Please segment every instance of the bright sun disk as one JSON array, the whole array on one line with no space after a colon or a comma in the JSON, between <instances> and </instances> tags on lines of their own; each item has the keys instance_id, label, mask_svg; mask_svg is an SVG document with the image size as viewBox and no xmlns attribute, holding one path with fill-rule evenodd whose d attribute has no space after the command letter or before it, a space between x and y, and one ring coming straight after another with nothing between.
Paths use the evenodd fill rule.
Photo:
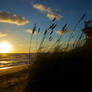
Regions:
<instances>
[{"instance_id":1,"label":"bright sun disk","mask_svg":"<svg viewBox=\"0 0 92 92\"><path fill-rule=\"evenodd\" d=\"M7 42L3 42L1 43L0 44L0 53L9 53L11 49L11 45Z\"/></svg>"}]
</instances>

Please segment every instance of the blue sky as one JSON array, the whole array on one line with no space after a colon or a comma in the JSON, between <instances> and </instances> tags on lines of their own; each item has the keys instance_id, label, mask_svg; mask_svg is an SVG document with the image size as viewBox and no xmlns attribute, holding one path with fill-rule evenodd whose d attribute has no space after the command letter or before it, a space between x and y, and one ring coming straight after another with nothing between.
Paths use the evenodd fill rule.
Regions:
<instances>
[{"instance_id":1,"label":"blue sky","mask_svg":"<svg viewBox=\"0 0 92 92\"><path fill-rule=\"evenodd\" d=\"M13 49L12 52L19 52L23 53L24 52L28 52L29 40L30 33L26 31L29 29L31 30L32 29L34 24L38 24L36 25L41 27L41 31L48 27L52 18L57 14L57 19L56 23L58 24L58 28L57 26L56 30L60 30L63 25L67 23L69 25L69 29L72 30L73 30L75 24L84 12L86 11L87 13L85 20L88 20L90 17L92 20L92 0L0 0L0 13L1 11L0 18L0 42L4 41L8 41L9 42L13 45ZM81 23L76 30L76 32L77 32L84 27L83 23ZM42 35L41 34L37 37L40 39ZM52 13L53 15L53 16L51 15ZM16 20L16 21L14 20L15 18ZM15 14L16 16L13 15ZM22 17L19 17L20 16ZM34 43L35 45L35 42Z\"/></svg>"}]
</instances>

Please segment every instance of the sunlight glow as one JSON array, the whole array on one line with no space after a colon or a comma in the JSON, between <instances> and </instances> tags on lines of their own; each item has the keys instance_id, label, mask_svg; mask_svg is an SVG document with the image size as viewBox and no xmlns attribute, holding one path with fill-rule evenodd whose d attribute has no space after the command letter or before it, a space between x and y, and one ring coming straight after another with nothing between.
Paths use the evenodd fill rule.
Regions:
<instances>
[{"instance_id":1,"label":"sunlight glow","mask_svg":"<svg viewBox=\"0 0 92 92\"><path fill-rule=\"evenodd\" d=\"M9 53L11 50L11 45L7 42L3 42L1 43L0 44L0 53Z\"/></svg>"}]
</instances>

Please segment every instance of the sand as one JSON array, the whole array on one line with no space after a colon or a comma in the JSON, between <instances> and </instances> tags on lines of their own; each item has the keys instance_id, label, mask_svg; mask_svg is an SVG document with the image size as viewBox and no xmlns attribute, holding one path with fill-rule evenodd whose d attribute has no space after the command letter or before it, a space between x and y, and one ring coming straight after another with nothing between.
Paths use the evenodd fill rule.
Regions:
<instances>
[{"instance_id":1,"label":"sand","mask_svg":"<svg viewBox=\"0 0 92 92\"><path fill-rule=\"evenodd\" d=\"M26 92L29 79L30 73L28 72L30 72L28 67L30 66L28 65L19 65L21 66L16 66L10 67L0 68L0 92Z\"/></svg>"}]
</instances>

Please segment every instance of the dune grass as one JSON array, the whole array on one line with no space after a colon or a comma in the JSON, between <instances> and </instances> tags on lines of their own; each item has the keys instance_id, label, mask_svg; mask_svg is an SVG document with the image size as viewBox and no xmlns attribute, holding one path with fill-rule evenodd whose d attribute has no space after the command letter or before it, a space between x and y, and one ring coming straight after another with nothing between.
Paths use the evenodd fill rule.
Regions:
<instances>
[{"instance_id":1,"label":"dune grass","mask_svg":"<svg viewBox=\"0 0 92 92\"><path fill-rule=\"evenodd\" d=\"M74 40L73 40L76 34L74 36L74 32L75 32L78 25L83 21L84 21L84 13L83 15L76 24L73 31L69 31L68 24L65 24L61 29L59 33L59 35L57 39L54 39L53 34L56 33L55 29L57 26L56 22L55 24L56 18L54 18L51 22L50 26L43 32L43 36L41 41L39 46L38 47L35 59L33 57L33 63L30 68L31 70L30 75L30 79L29 84L30 92L51 92L55 91L57 92L57 89L60 89L60 91L64 88L62 87L67 87L65 88L72 86L73 88L73 85L64 85L64 81L67 81L72 80L70 81L78 80L76 81L85 80L91 80L91 73L92 67L91 69L92 61L92 47L89 46L86 42L88 41L87 38L81 30L81 34L76 37L78 38ZM65 45L63 41L62 43L63 37L64 35L69 32L71 34L67 36L69 36L66 44ZM33 29L33 31L32 35L34 35L34 32L37 31L37 26L35 25ZM39 29L38 28L39 34L41 29ZM72 39L73 41L73 43L71 45ZM51 45L48 45L48 43L51 44ZM31 40L32 42L32 38L31 36ZM91 42L90 44L92 44ZM51 43L52 41L52 44Z\"/></svg>"}]
</instances>

